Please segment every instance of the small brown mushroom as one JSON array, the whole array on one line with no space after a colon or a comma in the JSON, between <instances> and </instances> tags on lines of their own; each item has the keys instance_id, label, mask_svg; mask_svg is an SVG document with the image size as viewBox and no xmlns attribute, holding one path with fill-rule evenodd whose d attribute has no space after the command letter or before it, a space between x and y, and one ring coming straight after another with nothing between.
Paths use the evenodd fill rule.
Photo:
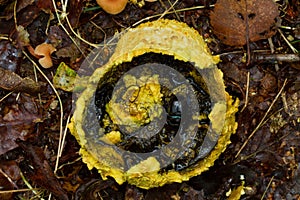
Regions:
<instances>
[{"instance_id":1,"label":"small brown mushroom","mask_svg":"<svg viewBox=\"0 0 300 200\"><path fill-rule=\"evenodd\" d=\"M56 50L51 44L43 43L35 47L34 53L37 55L42 56L44 56L39 59L39 63L40 63L42 67L47 68L49 68L53 66L52 60L51 58L51 54Z\"/></svg>"},{"instance_id":2,"label":"small brown mushroom","mask_svg":"<svg viewBox=\"0 0 300 200\"><path fill-rule=\"evenodd\" d=\"M106 12L114 15L119 13L123 11L125 8L128 1L129 0L96 0L99 6Z\"/></svg>"}]
</instances>

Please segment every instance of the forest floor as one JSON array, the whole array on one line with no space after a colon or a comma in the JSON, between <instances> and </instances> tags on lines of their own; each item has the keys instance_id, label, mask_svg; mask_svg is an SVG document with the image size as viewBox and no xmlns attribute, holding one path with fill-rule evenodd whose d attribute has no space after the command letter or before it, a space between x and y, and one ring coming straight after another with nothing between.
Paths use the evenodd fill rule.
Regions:
<instances>
[{"instance_id":1,"label":"forest floor","mask_svg":"<svg viewBox=\"0 0 300 200\"><path fill-rule=\"evenodd\" d=\"M0 199L82 199L119 199L185 199L227 199L231 191L244 184L241 199L275 199L300 200L300 63L299 59L300 41L300 3L296 0L276 1L278 12L276 27L269 27L268 38L253 41L249 31L231 32L227 38L218 38L217 25L212 26L212 12L217 1L197 0L185 0L181 1L163 0L148 2L142 7L129 2L124 11L116 15L107 14L92 0L55 1L56 9L51 0L24 0L12 1L0 0L0 177ZM156 20L160 18L173 19L187 24L199 32L207 42L209 48L214 55L220 55L222 61L217 65L224 75L224 83L229 94L240 99L239 112L235 115L238 126L236 133L231 136L231 143L209 170L183 183L175 183L152 189L144 190L125 183L119 186L113 179L104 181L95 169L89 170L80 158L79 151L80 147L66 126L72 114L72 93L59 89L53 89L51 85L58 66L63 62L75 71L79 69L86 56L98 44L103 44L116 33L150 20ZM45 69L38 63L40 57L34 52L34 48L45 42L52 44L56 50L51 56L53 67ZM257 19L251 30L263 26L260 21L269 17L270 8L261 2L256 15L249 15L249 20L253 18ZM231 25L230 14L238 16L244 20L242 15L229 7L236 4L231 0L228 7L217 7L223 12L228 13L220 23L227 23L225 27ZM243 44L243 38L249 39ZM247 2L236 0L236 3ZM263 9L266 13L259 13Z\"/></svg>"}]
</instances>

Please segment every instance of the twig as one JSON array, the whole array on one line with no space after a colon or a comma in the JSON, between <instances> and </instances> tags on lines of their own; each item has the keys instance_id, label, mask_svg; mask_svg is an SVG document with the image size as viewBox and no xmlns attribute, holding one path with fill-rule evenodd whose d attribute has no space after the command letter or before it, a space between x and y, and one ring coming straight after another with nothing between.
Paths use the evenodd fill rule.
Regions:
<instances>
[{"instance_id":1,"label":"twig","mask_svg":"<svg viewBox=\"0 0 300 200\"><path fill-rule=\"evenodd\" d=\"M287 80L286 78L283 84L283 85L280 90L271 104L263 117L260 122L252 132L247 139L243 144L237 153L235 157L236 159L240 154L241 152L245 147L248 143L249 141L261 126L263 123L265 119L271 110L273 106L281 94L283 90L286 85L287 81Z\"/></svg>"},{"instance_id":2,"label":"twig","mask_svg":"<svg viewBox=\"0 0 300 200\"><path fill-rule=\"evenodd\" d=\"M247 53L247 66L249 66L251 61L251 56L252 58L250 48L250 43L249 34L250 36L249 31L249 24L248 17L246 17L246 37ZM248 12L248 5L246 0L246 12Z\"/></svg>"},{"instance_id":3,"label":"twig","mask_svg":"<svg viewBox=\"0 0 300 200\"><path fill-rule=\"evenodd\" d=\"M235 160L232 164L233 165L235 165L242 161L247 160L250 158L254 157L256 155L261 152L266 151L266 149L267 149L276 143L282 140L291 134L293 132L290 132L282 136L277 140L273 141L266 146L262 147L262 148L248 155L243 156L240 158ZM273 116L283 110L282 108L280 109L271 115L272 116ZM264 125L268 120L268 119L264 121L262 125Z\"/></svg>"},{"instance_id":4,"label":"twig","mask_svg":"<svg viewBox=\"0 0 300 200\"><path fill-rule=\"evenodd\" d=\"M262 61L274 62L278 61L283 62L299 62L300 60L300 56L297 54L255 54L255 60Z\"/></svg>"},{"instance_id":5,"label":"twig","mask_svg":"<svg viewBox=\"0 0 300 200\"><path fill-rule=\"evenodd\" d=\"M170 12L171 8L172 9L175 11L171 12L177 14L177 11L173 9L175 8L173 6L179 1L177 0L176 0L173 5L172 5L167 9L163 12L159 18L159 19L163 18L166 14Z\"/></svg>"},{"instance_id":6,"label":"twig","mask_svg":"<svg viewBox=\"0 0 300 200\"><path fill-rule=\"evenodd\" d=\"M19 188L17 186L7 174L1 169L0 168L0 173L4 176L5 176L8 181L16 188Z\"/></svg>"},{"instance_id":7,"label":"twig","mask_svg":"<svg viewBox=\"0 0 300 200\"><path fill-rule=\"evenodd\" d=\"M31 185L26 179L22 172L20 172L20 175L23 181L28 188L36 195L42 200L43 200L45 199L41 197L38 192L37 189L32 187Z\"/></svg>"},{"instance_id":8,"label":"twig","mask_svg":"<svg viewBox=\"0 0 300 200\"><path fill-rule=\"evenodd\" d=\"M64 167L75 163L82 159L83 158L79 157L73 161L66 163L63 164L59 166L58 170L62 169Z\"/></svg>"},{"instance_id":9,"label":"twig","mask_svg":"<svg viewBox=\"0 0 300 200\"><path fill-rule=\"evenodd\" d=\"M281 96L283 104L284 111L290 116L291 116L291 113L289 112L288 105L286 98L286 92L283 92Z\"/></svg>"},{"instance_id":10,"label":"twig","mask_svg":"<svg viewBox=\"0 0 300 200\"><path fill-rule=\"evenodd\" d=\"M153 15L142 19L132 25L132 27L136 26L141 23L145 21L147 21L153 18L154 18L166 15L176 13L173 11L169 11L171 12L166 12L159 14ZM193 10L207 8L204 6L197 6L189 8L185 8L177 10L175 11L177 12L181 12ZM210 5L210 7L214 7L214 5Z\"/></svg>"},{"instance_id":11,"label":"twig","mask_svg":"<svg viewBox=\"0 0 300 200\"><path fill-rule=\"evenodd\" d=\"M246 92L245 97L245 102L243 107L241 111L242 112L243 112L245 108L246 108L248 103L249 91L250 77L250 72L248 72L247 75Z\"/></svg>"},{"instance_id":12,"label":"twig","mask_svg":"<svg viewBox=\"0 0 300 200\"><path fill-rule=\"evenodd\" d=\"M268 40L270 47L272 55L273 55L275 51L273 42L271 38L268 38ZM277 62L275 62L275 70L278 71L279 71L279 66Z\"/></svg>"},{"instance_id":13,"label":"twig","mask_svg":"<svg viewBox=\"0 0 300 200\"><path fill-rule=\"evenodd\" d=\"M66 126L64 131L61 144L62 144L58 150L57 156L56 163L54 171L54 173L56 173L58 169L59 160L62 154L64 146L63 144L65 143L65 139L67 132L68 129L67 126ZM70 114L67 119L66 124L68 124L70 119Z\"/></svg>"},{"instance_id":14,"label":"twig","mask_svg":"<svg viewBox=\"0 0 300 200\"><path fill-rule=\"evenodd\" d=\"M180 21L180 18L175 8L174 9L175 4L179 1L177 0L172 4L173 3L169 1L171 0L168 0L169 5L170 3L170 8L167 10L169 11L171 7L172 9L175 13L176 16L179 21Z\"/></svg>"},{"instance_id":15,"label":"twig","mask_svg":"<svg viewBox=\"0 0 300 200\"><path fill-rule=\"evenodd\" d=\"M60 132L58 150L58 154L60 153L62 146L63 130L63 115L64 117L63 110L63 105L60 97L58 92L54 86L48 78L39 67L29 56L25 51L23 51L24 55L31 61L36 68L42 75L46 80L53 90L57 97L59 102L60 108ZM58 165L58 163L55 164ZM58 162L57 160L56 162Z\"/></svg>"},{"instance_id":16,"label":"twig","mask_svg":"<svg viewBox=\"0 0 300 200\"><path fill-rule=\"evenodd\" d=\"M5 190L7 191L3 190L5 191L0 191L0 194L14 193L23 192L32 191L35 189L17 189L15 190Z\"/></svg>"},{"instance_id":17,"label":"twig","mask_svg":"<svg viewBox=\"0 0 300 200\"><path fill-rule=\"evenodd\" d=\"M0 36L0 40L8 40L10 39L6 36Z\"/></svg>"},{"instance_id":18,"label":"twig","mask_svg":"<svg viewBox=\"0 0 300 200\"><path fill-rule=\"evenodd\" d=\"M292 46L293 45L289 42L280 29L278 29L278 31L282 37L291 49L295 54L298 53L298 50Z\"/></svg>"},{"instance_id":19,"label":"twig","mask_svg":"<svg viewBox=\"0 0 300 200\"><path fill-rule=\"evenodd\" d=\"M4 97L0 99L0 103L14 92L12 91L10 92L4 96Z\"/></svg>"},{"instance_id":20,"label":"twig","mask_svg":"<svg viewBox=\"0 0 300 200\"><path fill-rule=\"evenodd\" d=\"M56 16L59 24L65 32L75 45L82 54L83 56L84 54L83 52L75 40L69 33L65 27L62 23L62 22L59 15L56 5L55 0L52 0L53 6L54 7ZM67 15L64 11L62 15L65 18ZM64 9L66 9L66 7L65 8L64 6L65 6L67 5L63 4L64 5L63 8Z\"/></svg>"},{"instance_id":21,"label":"twig","mask_svg":"<svg viewBox=\"0 0 300 200\"><path fill-rule=\"evenodd\" d=\"M71 23L69 21L68 17L66 17L66 21L70 29L74 35L82 41L91 46L95 48L99 47L99 44L95 44L91 43L83 38L78 34L76 33L71 25ZM83 53L81 50L81 49L79 50ZM67 34L69 34L68 31ZM63 26L62 24L61 26Z\"/></svg>"},{"instance_id":22,"label":"twig","mask_svg":"<svg viewBox=\"0 0 300 200\"><path fill-rule=\"evenodd\" d=\"M274 178L274 177L273 175L269 182L261 198L261 200L263 200L265 196L267 191L271 185L272 182Z\"/></svg>"}]
</instances>

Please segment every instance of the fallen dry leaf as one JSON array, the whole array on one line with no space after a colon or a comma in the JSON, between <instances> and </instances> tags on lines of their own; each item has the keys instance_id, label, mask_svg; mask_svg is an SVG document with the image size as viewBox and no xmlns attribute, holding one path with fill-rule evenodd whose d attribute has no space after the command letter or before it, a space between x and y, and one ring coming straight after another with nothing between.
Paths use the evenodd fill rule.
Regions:
<instances>
[{"instance_id":1,"label":"fallen dry leaf","mask_svg":"<svg viewBox=\"0 0 300 200\"><path fill-rule=\"evenodd\" d=\"M12 182L13 180L13 186L16 186L16 182L21 179L20 173L20 169L16 161L14 160L9 160L7 161L1 161L0 165L0 169L9 177Z\"/></svg>"},{"instance_id":2,"label":"fallen dry leaf","mask_svg":"<svg viewBox=\"0 0 300 200\"><path fill-rule=\"evenodd\" d=\"M71 26L74 28L76 28L78 24L80 16L85 5L86 1L87 0L72 0L74 1L70 1L69 7L68 18L70 21Z\"/></svg>"},{"instance_id":3,"label":"fallen dry leaf","mask_svg":"<svg viewBox=\"0 0 300 200\"><path fill-rule=\"evenodd\" d=\"M1 190L12 190L14 189L13 185L12 185L4 174L0 173L0 182ZM3 200L9 200L13 199L13 193L3 193L1 194L0 192L0 199Z\"/></svg>"},{"instance_id":4,"label":"fallen dry leaf","mask_svg":"<svg viewBox=\"0 0 300 200\"><path fill-rule=\"evenodd\" d=\"M22 59L22 52L21 50L16 48L11 42L2 40L4 41L0 41L0 67L2 67L4 69L11 70L9 71L15 72L18 68ZM1 28L0 31L1 33Z\"/></svg>"},{"instance_id":5,"label":"fallen dry leaf","mask_svg":"<svg viewBox=\"0 0 300 200\"><path fill-rule=\"evenodd\" d=\"M31 137L35 127L36 122L41 121L41 115L39 110L38 105L31 97L21 94L17 101L18 102L11 102L1 110L0 117L0 156L8 151L18 147L15 141L19 139L24 141Z\"/></svg>"},{"instance_id":6,"label":"fallen dry leaf","mask_svg":"<svg viewBox=\"0 0 300 200\"><path fill-rule=\"evenodd\" d=\"M213 11L210 16L211 23L214 32L221 41L225 44L233 46L241 46L246 44L248 40L253 42L261 39L265 39L270 37L275 34L278 25L278 21L279 13L277 6L273 0L218 0Z\"/></svg>"},{"instance_id":7,"label":"fallen dry leaf","mask_svg":"<svg viewBox=\"0 0 300 200\"><path fill-rule=\"evenodd\" d=\"M18 35L17 39L18 45L21 47L28 46L30 43L29 36L30 36L28 32L27 33L27 29L26 31L23 26L20 25L16 27Z\"/></svg>"},{"instance_id":8,"label":"fallen dry leaf","mask_svg":"<svg viewBox=\"0 0 300 200\"><path fill-rule=\"evenodd\" d=\"M53 171L44 154L43 149L37 146L34 146L28 143L23 142L19 142L20 147L26 152L27 158L26 162L32 166L26 173L25 176L30 178L30 180L37 184L37 185L46 189L59 199L62 200L67 200L69 199L66 193L62 188L58 180L54 174Z\"/></svg>"},{"instance_id":9,"label":"fallen dry leaf","mask_svg":"<svg viewBox=\"0 0 300 200\"><path fill-rule=\"evenodd\" d=\"M52 12L54 12L55 11L52 0L37 0L36 3L37 7L43 10L48 11L47 13Z\"/></svg>"},{"instance_id":10,"label":"fallen dry leaf","mask_svg":"<svg viewBox=\"0 0 300 200\"><path fill-rule=\"evenodd\" d=\"M1 191L7 191L15 189L18 189L17 182L17 181L21 179L20 173L20 169L18 166L16 161L12 160L8 161L3 161L3 159L0 163L0 187ZM4 193L0 193L0 199L3 200L9 200L14 199L13 197L13 193L5 192Z\"/></svg>"},{"instance_id":11,"label":"fallen dry leaf","mask_svg":"<svg viewBox=\"0 0 300 200\"><path fill-rule=\"evenodd\" d=\"M11 91L20 92L24 92L30 94L36 94L42 91L43 84L42 83L38 83L27 77L23 78L20 77L20 76L13 72L3 69L0 65L0 78L1 76L0 83L0 88Z\"/></svg>"},{"instance_id":12,"label":"fallen dry leaf","mask_svg":"<svg viewBox=\"0 0 300 200\"><path fill-rule=\"evenodd\" d=\"M16 10L16 12L18 12L27 7L33 4L34 2L34 0L19 0L21 1L17 1ZM16 2L9 1L13 3L10 4L10 6L6 7L4 10L5 15L7 20L12 18L14 16L14 12L12 12L10 11L14 9L14 3Z\"/></svg>"}]
</instances>

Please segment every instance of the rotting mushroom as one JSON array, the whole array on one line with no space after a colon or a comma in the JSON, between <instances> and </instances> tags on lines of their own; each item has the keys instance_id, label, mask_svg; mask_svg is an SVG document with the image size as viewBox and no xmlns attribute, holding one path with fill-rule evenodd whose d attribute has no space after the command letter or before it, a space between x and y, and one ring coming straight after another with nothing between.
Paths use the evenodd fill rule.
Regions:
<instances>
[{"instance_id":1,"label":"rotting mushroom","mask_svg":"<svg viewBox=\"0 0 300 200\"><path fill-rule=\"evenodd\" d=\"M129 0L97 0L98 5L106 12L113 15L118 14L124 10L128 1Z\"/></svg>"},{"instance_id":2,"label":"rotting mushroom","mask_svg":"<svg viewBox=\"0 0 300 200\"><path fill-rule=\"evenodd\" d=\"M231 97L226 91L222 72L215 66L220 60L219 56L212 56L202 36L186 24L173 20L161 19L156 21L144 23L123 33L114 44L113 49L107 63L96 69L91 76L87 77L84 90L77 93L73 90L73 100L77 104L68 127L81 146L80 153L82 160L90 170L96 168L104 180L111 176L119 184L128 183L144 189L159 187L169 183L187 181L191 178L200 174L210 168L230 143L230 137L236 130L235 114L238 110L239 100ZM102 58L98 48L95 53L91 53L87 61ZM89 69L91 65L83 64L81 70ZM185 81L190 85L184 86ZM80 85L80 80L75 84ZM197 107L201 108L198 113Z\"/></svg>"},{"instance_id":3,"label":"rotting mushroom","mask_svg":"<svg viewBox=\"0 0 300 200\"><path fill-rule=\"evenodd\" d=\"M35 47L34 53L37 55L42 56L44 56L39 59L39 62L43 68L49 68L53 66L53 61L52 63L51 54L56 50L51 44L45 43L43 43Z\"/></svg>"}]
</instances>

